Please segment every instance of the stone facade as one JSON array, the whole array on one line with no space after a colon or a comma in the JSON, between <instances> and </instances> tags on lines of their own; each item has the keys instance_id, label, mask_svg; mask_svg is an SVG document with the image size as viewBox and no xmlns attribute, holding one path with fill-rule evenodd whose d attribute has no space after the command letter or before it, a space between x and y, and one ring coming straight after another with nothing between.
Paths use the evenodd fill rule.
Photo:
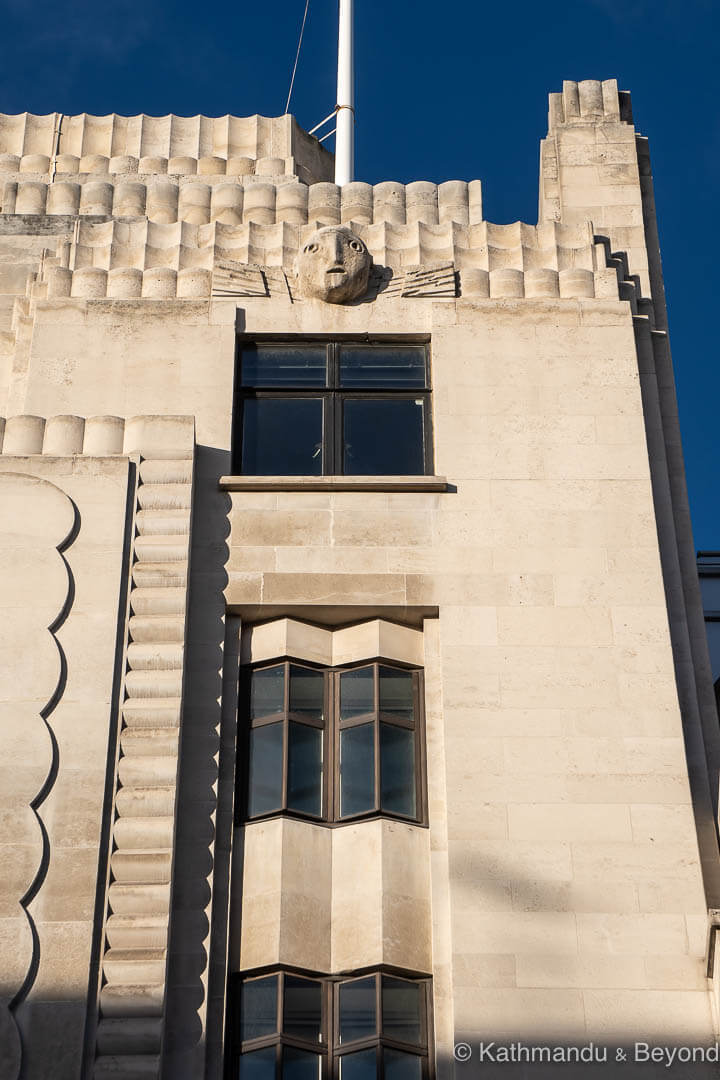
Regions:
<instances>
[{"instance_id":1,"label":"stone facade","mask_svg":"<svg viewBox=\"0 0 720 1080\"><path fill-rule=\"evenodd\" d=\"M0 785L0 1078L222 1078L229 975L284 967L329 976L383 968L432 978L432 1069L460 1080L475 1066L453 1059L455 1042L511 1044L624 1047L642 1041L672 1047L713 1045L719 1022L714 933L720 893L716 813L720 747L688 512L647 148L615 83L583 82L551 95L549 133L542 145L539 224L495 226L482 220L480 183L329 184L329 156L289 118L0 117L0 410L6 417L0 467L3 602ZM235 795L246 718L237 696L241 667L282 657L333 667L379 658L424 670L424 820L418 824L378 815L335 828L283 813L244 824ZM232 443L237 341L270 338L424 342L431 351L432 476L242 476L233 472ZM351 288L309 292L298 254L339 234L373 261ZM544 1075L540 1066L496 1065L497 1075ZM682 1075L660 1063L642 1065L641 1076Z\"/></svg>"}]
</instances>

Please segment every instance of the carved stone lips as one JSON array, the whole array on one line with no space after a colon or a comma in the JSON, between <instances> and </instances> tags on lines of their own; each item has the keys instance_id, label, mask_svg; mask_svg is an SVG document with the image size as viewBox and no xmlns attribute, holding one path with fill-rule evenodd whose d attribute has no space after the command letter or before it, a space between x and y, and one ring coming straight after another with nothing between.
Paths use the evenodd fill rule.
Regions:
<instances>
[{"instance_id":1,"label":"carved stone lips","mask_svg":"<svg viewBox=\"0 0 720 1080\"><path fill-rule=\"evenodd\" d=\"M327 269L326 274L345 274L346 272L345 268L341 265L337 265Z\"/></svg>"}]
</instances>

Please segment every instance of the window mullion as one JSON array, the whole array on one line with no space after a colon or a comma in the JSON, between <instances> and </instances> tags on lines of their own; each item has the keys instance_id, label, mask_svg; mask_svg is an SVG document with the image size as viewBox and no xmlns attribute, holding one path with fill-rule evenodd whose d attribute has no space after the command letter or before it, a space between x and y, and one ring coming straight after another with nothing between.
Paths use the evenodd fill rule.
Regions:
<instances>
[{"instance_id":1,"label":"window mullion","mask_svg":"<svg viewBox=\"0 0 720 1080\"><path fill-rule=\"evenodd\" d=\"M282 768L283 772L282 779L282 810L288 810L288 802L289 764L289 718L290 666L287 660L284 664L284 695L283 706L284 710L283 721L283 749Z\"/></svg>"},{"instance_id":2,"label":"window mullion","mask_svg":"<svg viewBox=\"0 0 720 1080\"><path fill-rule=\"evenodd\" d=\"M335 442L335 429L336 425L335 414L335 400L334 389L337 384L337 378L336 371L337 367L336 346L335 342L329 342L327 346L327 381L326 385L327 425L325 433L325 442L327 450L327 458L324 471L325 475L333 475L337 474Z\"/></svg>"},{"instance_id":3,"label":"window mullion","mask_svg":"<svg viewBox=\"0 0 720 1080\"><path fill-rule=\"evenodd\" d=\"M415 735L414 739L415 753L416 820L426 820L427 794L425 739L424 733L425 725L424 704L421 693L422 682L420 673L416 671L413 675L413 688L414 722Z\"/></svg>"},{"instance_id":4,"label":"window mullion","mask_svg":"<svg viewBox=\"0 0 720 1080\"><path fill-rule=\"evenodd\" d=\"M344 474L344 448L343 425L343 395L336 391L333 395L334 420L333 435L334 459L334 474L339 475Z\"/></svg>"},{"instance_id":5,"label":"window mullion","mask_svg":"<svg viewBox=\"0 0 720 1080\"><path fill-rule=\"evenodd\" d=\"M431 475L433 471L433 464L434 456L431 436L434 429L431 420L431 404L430 393L426 392L423 396L423 406L422 410L423 422L423 429L422 433L424 458L424 466L426 475Z\"/></svg>"},{"instance_id":6,"label":"window mullion","mask_svg":"<svg viewBox=\"0 0 720 1080\"><path fill-rule=\"evenodd\" d=\"M341 767L339 718L340 714L339 702L340 686L340 677L338 673L333 673L332 678L332 734L333 756L333 821L340 821L340 807L341 785L340 775Z\"/></svg>"},{"instance_id":7,"label":"window mullion","mask_svg":"<svg viewBox=\"0 0 720 1080\"><path fill-rule=\"evenodd\" d=\"M328 386L332 389L336 389L339 385L339 344L336 342L330 342L328 348L329 348L328 365Z\"/></svg>"},{"instance_id":8,"label":"window mullion","mask_svg":"<svg viewBox=\"0 0 720 1080\"><path fill-rule=\"evenodd\" d=\"M379 664L373 664L374 682L374 721L375 773L375 812L381 812L381 774L380 751L380 721L379 698Z\"/></svg>"},{"instance_id":9,"label":"window mullion","mask_svg":"<svg viewBox=\"0 0 720 1080\"><path fill-rule=\"evenodd\" d=\"M324 819L331 821L335 820L334 803L335 780L334 725L334 710L332 706L333 684L333 672L325 672L323 701L324 706L323 757L323 797Z\"/></svg>"}]
</instances>

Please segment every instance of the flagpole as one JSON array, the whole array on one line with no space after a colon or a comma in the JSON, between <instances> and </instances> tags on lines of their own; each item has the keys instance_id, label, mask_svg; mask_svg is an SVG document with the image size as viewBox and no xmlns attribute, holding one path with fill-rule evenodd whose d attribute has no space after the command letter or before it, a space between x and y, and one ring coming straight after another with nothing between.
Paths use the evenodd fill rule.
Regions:
<instances>
[{"instance_id":1,"label":"flagpole","mask_svg":"<svg viewBox=\"0 0 720 1080\"><path fill-rule=\"evenodd\" d=\"M354 70L353 47L353 0L339 0L339 19L336 135L335 162L335 183L342 186L354 180Z\"/></svg>"}]
</instances>

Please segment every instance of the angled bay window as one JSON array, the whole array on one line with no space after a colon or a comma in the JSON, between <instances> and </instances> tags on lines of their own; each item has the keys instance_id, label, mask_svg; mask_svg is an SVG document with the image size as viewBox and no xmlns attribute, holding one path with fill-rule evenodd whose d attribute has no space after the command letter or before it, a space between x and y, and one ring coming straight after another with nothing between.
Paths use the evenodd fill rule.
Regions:
<instances>
[{"instance_id":1,"label":"angled bay window","mask_svg":"<svg viewBox=\"0 0 720 1080\"><path fill-rule=\"evenodd\" d=\"M425 1080L429 1072L429 979L411 978L379 972L339 978L314 977L279 971L254 977L237 977L230 993L230 1057L228 1074L241 1080L326 1080Z\"/></svg>"},{"instance_id":2,"label":"angled bay window","mask_svg":"<svg viewBox=\"0 0 720 1080\"><path fill-rule=\"evenodd\" d=\"M253 667L246 672L244 699L248 715L244 805L249 820L283 812L333 823L379 814L417 821L423 818L422 778L424 761L421 714L422 691L420 670L383 662L372 662L349 668L319 668L292 660Z\"/></svg>"},{"instance_id":3,"label":"angled bay window","mask_svg":"<svg viewBox=\"0 0 720 1080\"><path fill-rule=\"evenodd\" d=\"M247 475L421 475L433 472L430 430L430 390L426 344L329 342L312 343L240 343L237 381L233 471Z\"/></svg>"}]
</instances>

